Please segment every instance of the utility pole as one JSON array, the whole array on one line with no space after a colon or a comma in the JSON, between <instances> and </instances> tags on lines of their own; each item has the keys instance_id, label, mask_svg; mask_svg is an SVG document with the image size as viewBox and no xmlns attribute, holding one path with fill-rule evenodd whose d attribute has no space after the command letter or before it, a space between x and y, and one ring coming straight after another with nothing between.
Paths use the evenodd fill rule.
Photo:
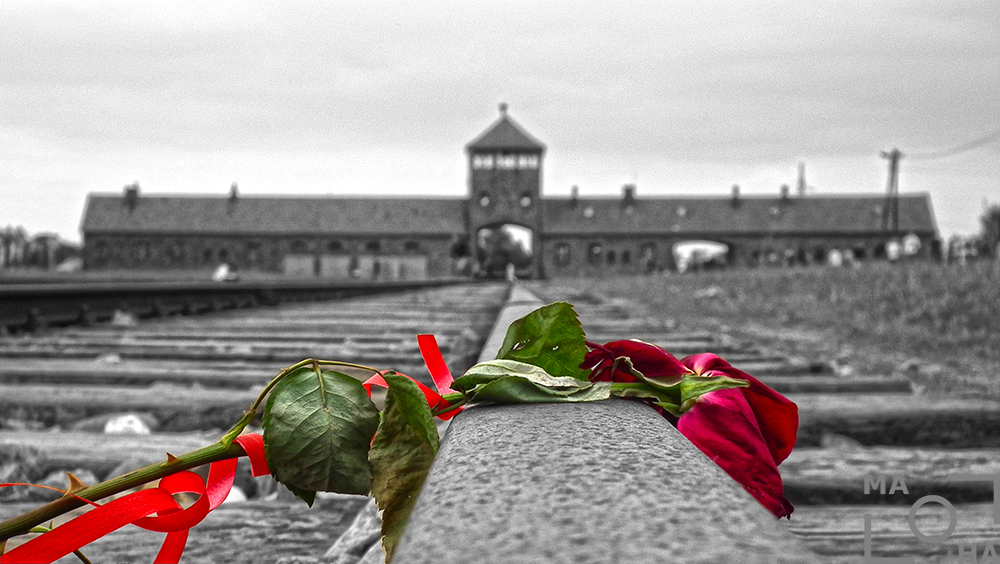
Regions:
<instances>
[{"instance_id":1,"label":"utility pole","mask_svg":"<svg viewBox=\"0 0 1000 564\"><path fill-rule=\"evenodd\" d=\"M899 232L899 212L898 208L899 196L898 176L899 168L899 162L903 154L898 148L894 148L890 151L884 151L880 152L880 157L888 159L889 163L889 171L887 185L887 191L882 213L882 227L883 231Z\"/></svg>"}]
</instances>

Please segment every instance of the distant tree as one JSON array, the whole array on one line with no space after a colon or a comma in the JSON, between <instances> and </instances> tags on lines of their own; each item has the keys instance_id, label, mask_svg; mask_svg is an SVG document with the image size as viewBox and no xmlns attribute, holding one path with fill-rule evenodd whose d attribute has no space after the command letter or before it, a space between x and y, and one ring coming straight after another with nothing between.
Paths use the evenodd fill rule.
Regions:
<instances>
[{"instance_id":1,"label":"distant tree","mask_svg":"<svg viewBox=\"0 0 1000 564\"><path fill-rule=\"evenodd\" d=\"M14 227L8 226L0 230L0 268L39 268L52 269L65 260L72 257L79 257L81 253L79 246L63 241L57 234L47 233L30 236L26 230L20 226Z\"/></svg>"},{"instance_id":2,"label":"distant tree","mask_svg":"<svg viewBox=\"0 0 1000 564\"><path fill-rule=\"evenodd\" d=\"M983 255L991 257L998 257L998 246L1000 246L1000 203L989 207L981 217L982 230L980 236L980 244Z\"/></svg>"},{"instance_id":3,"label":"distant tree","mask_svg":"<svg viewBox=\"0 0 1000 564\"><path fill-rule=\"evenodd\" d=\"M28 236L26 230L20 226L15 227L7 225L0 233L0 267L7 267L24 266L26 251L28 244Z\"/></svg>"}]
</instances>

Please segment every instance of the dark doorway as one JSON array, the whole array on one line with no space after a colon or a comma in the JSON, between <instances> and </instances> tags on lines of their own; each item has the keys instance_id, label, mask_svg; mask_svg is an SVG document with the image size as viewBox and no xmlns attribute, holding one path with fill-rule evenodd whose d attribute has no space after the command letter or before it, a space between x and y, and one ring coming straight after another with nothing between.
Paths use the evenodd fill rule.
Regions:
<instances>
[{"instance_id":1,"label":"dark doorway","mask_svg":"<svg viewBox=\"0 0 1000 564\"><path fill-rule=\"evenodd\" d=\"M503 278L507 276L508 267L512 269L514 274L519 278L532 278L533 252L532 246L533 234L531 229L515 224L505 224L483 228L478 231L476 239L477 247L478 275L491 278Z\"/></svg>"}]
</instances>

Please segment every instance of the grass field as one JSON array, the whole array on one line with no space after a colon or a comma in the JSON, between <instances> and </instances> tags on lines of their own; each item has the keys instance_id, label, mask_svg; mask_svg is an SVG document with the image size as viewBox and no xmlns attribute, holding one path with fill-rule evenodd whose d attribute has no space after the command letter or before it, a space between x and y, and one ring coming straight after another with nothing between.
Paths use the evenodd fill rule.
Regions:
<instances>
[{"instance_id":1,"label":"grass field","mask_svg":"<svg viewBox=\"0 0 1000 564\"><path fill-rule=\"evenodd\" d=\"M586 281L587 286L609 297L626 297L655 315L675 320L676 326L720 331L795 355L834 362L858 373L905 373L928 392L939 391L955 394L983 394L1000 398L1000 265L982 262L962 266L917 262L897 264L871 263L845 268L816 267L808 268L732 270L649 277L621 277Z\"/></svg>"}]
</instances>

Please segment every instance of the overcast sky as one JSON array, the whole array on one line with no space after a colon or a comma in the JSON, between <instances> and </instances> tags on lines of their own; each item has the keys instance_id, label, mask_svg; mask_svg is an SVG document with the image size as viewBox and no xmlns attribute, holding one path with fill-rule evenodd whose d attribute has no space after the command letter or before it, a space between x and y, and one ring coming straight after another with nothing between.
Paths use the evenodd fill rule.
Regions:
<instances>
[{"instance_id":1,"label":"overcast sky","mask_svg":"<svg viewBox=\"0 0 1000 564\"><path fill-rule=\"evenodd\" d=\"M244 194L417 194L462 196L467 188L463 146L496 119L498 102L508 102L511 116L546 145L544 194L565 195L576 184L582 195L618 194L625 183L637 183L639 194L726 195L735 183L746 193L777 194L781 184L795 185L797 162L806 162L807 180L817 194L885 192L887 166L878 151L898 147L903 151L901 192L929 192L942 234L977 232L984 201L1000 204L1000 135L974 149L946 158L918 160L919 154L956 147L1000 131L1000 2L993 0L806 2L695 1L621 2L219 2L53 2L5 0L0 4L0 225L21 224L31 232L54 231L75 241L87 193L118 191L137 180L143 193L226 193L234 180Z\"/></svg>"}]
</instances>

